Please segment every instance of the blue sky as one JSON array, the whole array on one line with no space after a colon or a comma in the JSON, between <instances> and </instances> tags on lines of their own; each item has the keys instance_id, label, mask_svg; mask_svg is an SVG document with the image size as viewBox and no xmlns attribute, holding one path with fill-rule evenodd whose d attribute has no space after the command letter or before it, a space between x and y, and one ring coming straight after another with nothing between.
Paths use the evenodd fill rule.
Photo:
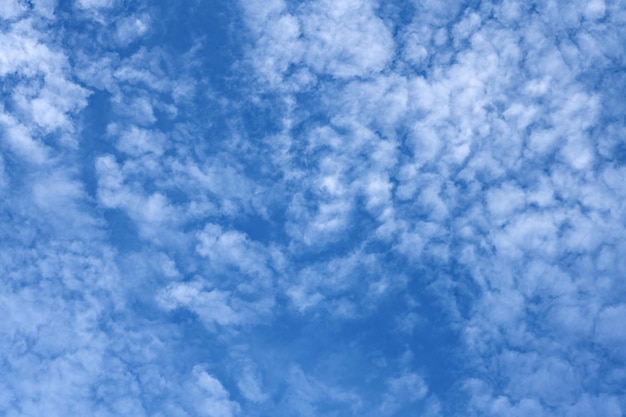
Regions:
<instances>
[{"instance_id":1,"label":"blue sky","mask_svg":"<svg viewBox=\"0 0 626 417\"><path fill-rule=\"evenodd\" d=\"M0 412L4 416L270 417L623 416L626 408L626 7L623 1L464 1L286 0L242 1L2 0L0 8Z\"/></svg>"}]
</instances>

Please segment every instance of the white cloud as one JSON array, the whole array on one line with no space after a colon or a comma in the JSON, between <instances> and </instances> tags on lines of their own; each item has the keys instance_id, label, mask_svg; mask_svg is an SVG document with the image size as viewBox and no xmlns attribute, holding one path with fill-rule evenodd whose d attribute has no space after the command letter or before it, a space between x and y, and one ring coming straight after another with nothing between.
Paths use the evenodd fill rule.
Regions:
<instances>
[{"instance_id":1,"label":"white cloud","mask_svg":"<svg viewBox=\"0 0 626 417\"><path fill-rule=\"evenodd\" d=\"M11 150L29 162L39 164L46 162L48 155L48 149L43 145L37 142L31 135L27 127L19 123L10 115L4 113L0 115L0 126L3 130L2 135L3 141L8 145Z\"/></svg>"},{"instance_id":2,"label":"white cloud","mask_svg":"<svg viewBox=\"0 0 626 417\"><path fill-rule=\"evenodd\" d=\"M131 171L133 166L120 166L111 154L97 158L95 165L98 182L97 196L100 203L104 208L122 209L138 226L142 237L153 240L155 242L161 241L160 231L179 221L175 207L170 202L166 196L159 192L147 193L133 185L127 184L125 168Z\"/></svg>"},{"instance_id":3,"label":"white cloud","mask_svg":"<svg viewBox=\"0 0 626 417\"><path fill-rule=\"evenodd\" d=\"M0 259L0 269L5 278L0 290L1 308L4 319L0 328L2 339L2 361L11 364L3 373L3 390L11 400L0 405L5 415L38 414L57 416L76 413L106 414L97 397L103 394L112 414L128 412L140 416L144 415L144 410L136 395L136 383L130 379L124 366L113 366L106 350L111 348L111 334L106 334L100 326L112 309L121 307L119 289L118 272L114 264L113 253L99 240L97 232L91 227L84 227L87 240L73 229L73 239L64 240L62 234L57 234L55 239L46 238L43 230L30 248L21 246L19 241L5 241L5 253ZM37 214L28 209L21 214L27 216ZM110 381L115 381L118 390L111 390ZM31 217L29 222L38 222L37 217Z\"/></svg>"},{"instance_id":4,"label":"white cloud","mask_svg":"<svg viewBox=\"0 0 626 417\"><path fill-rule=\"evenodd\" d=\"M394 415L401 407L407 403L412 403L424 399L428 393L428 389L426 383L420 376L415 373L409 372L394 378L387 380L388 392L385 394L383 402L379 409L382 415Z\"/></svg>"},{"instance_id":5,"label":"white cloud","mask_svg":"<svg viewBox=\"0 0 626 417\"><path fill-rule=\"evenodd\" d=\"M305 11L301 18L304 38L306 39L304 61L317 72L326 73L338 78L361 77L382 71L394 54L394 44L388 29L380 19L374 14L372 5L368 1L354 0L339 2L333 2L322 0L311 4L310 9Z\"/></svg>"},{"instance_id":6,"label":"white cloud","mask_svg":"<svg viewBox=\"0 0 626 417\"><path fill-rule=\"evenodd\" d=\"M32 205L38 209L38 213L58 235L70 236L74 234L80 234L83 230L102 225L96 217L86 211L88 199L84 191L83 184L67 172L54 172L46 178L36 178L32 180Z\"/></svg>"},{"instance_id":7,"label":"white cloud","mask_svg":"<svg viewBox=\"0 0 626 417\"><path fill-rule=\"evenodd\" d=\"M119 43L124 46L136 41L148 31L150 27L150 19L148 15L141 16L130 16L120 20L117 22L115 35Z\"/></svg>"},{"instance_id":8,"label":"white cloud","mask_svg":"<svg viewBox=\"0 0 626 417\"><path fill-rule=\"evenodd\" d=\"M520 188L513 184L504 184L500 187L489 190L487 197L487 204L490 212L494 219L499 223L506 223L511 218L515 211L524 208L526 198L525 194Z\"/></svg>"},{"instance_id":9,"label":"white cloud","mask_svg":"<svg viewBox=\"0 0 626 417\"><path fill-rule=\"evenodd\" d=\"M288 386L283 405L286 413L295 414L306 417L318 416L325 405L332 404L348 405L353 413L360 411L362 404L362 399L357 395L347 390L327 384L308 374L299 367L295 365L288 365L286 376Z\"/></svg>"},{"instance_id":10,"label":"white cloud","mask_svg":"<svg viewBox=\"0 0 626 417\"><path fill-rule=\"evenodd\" d=\"M243 313L234 309L231 305L231 293L213 289L205 289L201 283L197 282L190 283L182 283L172 284L168 287L160 294L158 299L160 304L165 308L169 310L181 307L185 307L197 313L208 329L214 329L216 324L223 326L239 324L244 320Z\"/></svg>"},{"instance_id":11,"label":"white cloud","mask_svg":"<svg viewBox=\"0 0 626 417\"><path fill-rule=\"evenodd\" d=\"M4 52L0 58L0 75L4 76L13 72L18 72L26 76L33 76L40 72L45 74L65 67L65 57L61 54L53 51L46 44L39 42L40 34L33 27L33 22L27 19L23 19L12 26L10 31L0 34L0 47Z\"/></svg>"},{"instance_id":12,"label":"white cloud","mask_svg":"<svg viewBox=\"0 0 626 417\"><path fill-rule=\"evenodd\" d=\"M275 303L273 291L272 273L269 267L270 259L262 246L249 240L245 234L237 231L224 231L219 225L209 224L196 236L199 242L196 246L197 253L208 260L205 266L206 278L202 281L196 281L172 284L160 294L159 301L164 308L169 309L184 307L195 312L209 329L213 329L215 324L222 326L229 326L257 322L271 315ZM229 277L225 281L222 277Z\"/></svg>"},{"instance_id":13,"label":"white cloud","mask_svg":"<svg viewBox=\"0 0 626 417\"><path fill-rule=\"evenodd\" d=\"M261 380L258 373L251 365L245 366L237 384L237 385L243 396L248 400L257 403L263 402L271 398L268 394L264 392Z\"/></svg>"},{"instance_id":14,"label":"white cloud","mask_svg":"<svg viewBox=\"0 0 626 417\"><path fill-rule=\"evenodd\" d=\"M566 413L572 417L597 416L617 417L623 415L623 409L620 405L620 400L615 396L602 395L594 396L585 394L574 404L567 408Z\"/></svg>"},{"instance_id":15,"label":"white cloud","mask_svg":"<svg viewBox=\"0 0 626 417\"><path fill-rule=\"evenodd\" d=\"M622 354L626 353L623 347L626 340L626 331L624 330L625 318L624 313L626 313L626 305L620 304L622 305L608 306L599 313L595 327L597 339L611 348Z\"/></svg>"},{"instance_id":16,"label":"white cloud","mask_svg":"<svg viewBox=\"0 0 626 417\"><path fill-rule=\"evenodd\" d=\"M23 108L30 113L33 120L47 133L62 128L69 131L74 130L68 117L73 113L85 107L87 102L88 91L69 81L56 75L57 76L47 76L45 87L33 98L26 96L27 95L15 97L16 102Z\"/></svg>"},{"instance_id":17,"label":"white cloud","mask_svg":"<svg viewBox=\"0 0 626 417\"><path fill-rule=\"evenodd\" d=\"M160 131L143 129L133 125L129 127L112 124L107 127L107 134L119 137L117 141L117 148L122 151L134 157L138 157L149 152L160 156L163 152L165 137Z\"/></svg>"},{"instance_id":18,"label":"white cloud","mask_svg":"<svg viewBox=\"0 0 626 417\"><path fill-rule=\"evenodd\" d=\"M4 157L3 159L1 155L0 157L0 193L2 193L9 184L9 179L5 170L5 166Z\"/></svg>"},{"instance_id":19,"label":"white cloud","mask_svg":"<svg viewBox=\"0 0 626 417\"><path fill-rule=\"evenodd\" d=\"M81 8L89 10L92 9L104 9L113 7L115 4L115 0L76 0L76 4Z\"/></svg>"},{"instance_id":20,"label":"white cloud","mask_svg":"<svg viewBox=\"0 0 626 417\"><path fill-rule=\"evenodd\" d=\"M148 126L154 124L157 120L157 119L154 113L154 107L149 98L145 97L135 97L130 99L125 95L120 94L113 97L113 103L117 112L122 116L129 119L132 122L144 126Z\"/></svg>"},{"instance_id":21,"label":"white cloud","mask_svg":"<svg viewBox=\"0 0 626 417\"><path fill-rule=\"evenodd\" d=\"M584 16L589 19L595 20L600 19L605 16L606 10L606 5L604 0L591 0L587 2L584 12Z\"/></svg>"},{"instance_id":22,"label":"white cloud","mask_svg":"<svg viewBox=\"0 0 626 417\"><path fill-rule=\"evenodd\" d=\"M11 19L17 17L22 14L25 10L24 5L18 0L8 0L1 3L0 6L0 18L7 19Z\"/></svg>"},{"instance_id":23,"label":"white cloud","mask_svg":"<svg viewBox=\"0 0 626 417\"><path fill-rule=\"evenodd\" d=\"M31 0L31 4L33 5L33 10L37 13L43 17L51 19L54 17L54 13L56 9L58 4L58 0Z\"/></svg>"},{"instance_id":24,"label":"white cloud","mask_svg":"<svg viewBox=\"0 0 626 417\"><path fill-rule=\"evenodd\" d=\"M250 41L244 60L229 67L235 94L225 97L198 72L204 59L202 42L176 57L170 49L140 45L142 37L162 29L147 7L130 16L114 9L115 0L77 0L72 18L90 20L85 33L55 32L55 1L31 1L31 11L10 0L0 7L7 28L0 36L0 75L8 93L1 115L0 188L7 220L1 226L10 248L0 259L2 270L2 360L15 366L0 390L0 409L37 415L153 415L233 417L238 414L359 414L443 413L425 373L408 368L393 374L391 357L380 375L356 382L323 372L325 358L295 365L276 383L278 371L264 363L267 346L253 343L271 334L281 317L339 327L348 320L354 327L371 314L385 322L384 301L423 284L448 316L451 331L462 335L460 381L470 398L460 414L521 416L532 415L621 415L624 404L619 391L624 381L623 273L625 173L621 153L621 77L613 70L623 57L623 14L616 3L593 0L529 5L518 1L484 2L463 10L464 2L413 1L403 19L389 19L382 4L368 1L241 2ZM75 79L102 92L112 106L105 135L79 128L82 109L101 110ZM208 330L206 351L187 344L177 357L189 322L167 321L174 315L152 309L154 301L164 310L188 309ZM425 309L398 321L405 337L414 337L432 313ZM235 339L251 345L241 364L233 365L218 354ZM109 216L124 215L138 227L118 242ZM188 369L209 354L213 363ZM374 379L385 386L373 397ZM231 400L230 383L243 403ZM280 128L259 128L267 120ZM430 367L418 357L411 365Z\"/></svg>"},{"instance_id":25,"label":"white cloud","mask_svg":"<svg viewBox=\"0 0 626 417\"><path fill-rule=\"evenodd\" d=\"M197 235L199 242L195 249L200 255L207 258L212 269L216 271L224 271L232 267L255 280L250 280L247 285L240 284L241 289L247 288L251 291L258 291L257 286L271 285L269 280L272 273L269 268L271 264L265 249L261 244L252 241L243 233L232 230L224 231L219 225L208 224Z\"/></svg>"},{"instance_id":26,"label":"white cloud","mask_svg":"<svg viewBox=\"0 0 626 417\"><path fill-rule=\"evenodd\" d=\"M25 18L10 25L0 36L0 48L5 51L0 58L0 77L15 78L7 85L9 89L0 119L3 140L13 152L28 161L37 164L44 164L54 155L48 143L54 137L57 146L77 146L73 136L75 128L69 117L86 106L88 93L85 89L72 82L66 55L56 47L45 43L45 37L39 32L33 19ZM39 2L34 5L35 10L50 16L55 6L55 2ZM44 141L43 136L52 133L56 134Z\"/></svg>"},{"instance_id":27,"label":"white cloud","mask_svg":"<svg viewBox=\"0 0 626 417\"><path fill-rule=\"evenodd\" d=\"M207 417L232 417L239 414L240 407L238 403L230 400L230 394L224 387L220 381L208 373L203 365L195 365L192 371L193 378L187 383L188 394L191 396L190 401L191 408L196 412L198 416Z\"/></svg>"},{"instance_id":28,"label":"white cloud","mask_svg":"<svg viewBox=\"0 0 626 417\"><path fill-rule=\"evenodd\" d=\"M67 125L68 122L64 114L54 107L48 102L40 97L31 101L32 110L35 121L40 125L47 128L52 129Z\"/></svg>"},{"instance_id":29,"label":"white cloud","mask_svg":"<svg viewBox=\"0 0 626 417\"><path fill-rule=\"evenodd\" d=\"M290 65L305 65L316 73L329 75L339 78L362 77L381 72L390 61L395 52L392 38L386 26L374 13L373 6L369 1L352 0L339 3L320 0L306 5L293 12L287 11L284 2L263 3L263 7L246 3L242 4L249 26L259 37L255 48L252 52L252 61L259 75L273 87L278 86L285 77Z\"/></svg>"},{"instance_id":30,"label":"white cloud","mask_svg":"<svg viewBox=\"0 0 626 417\"><path fill-rule=\"evenodd\" d=\"M392 276L386 273L382 268L378 254L371 254L361 250L357 250L342 256L335 256L324 261L306 266L293 275L283 277L281 284L294 307L300 312L318 313L320 309L324 309L334 318L349 319L366 315L376 306L378 301L402 287L405 283L403 276ZM358 302L354 297L358 293Z\"/></svg>"}]
</instances>

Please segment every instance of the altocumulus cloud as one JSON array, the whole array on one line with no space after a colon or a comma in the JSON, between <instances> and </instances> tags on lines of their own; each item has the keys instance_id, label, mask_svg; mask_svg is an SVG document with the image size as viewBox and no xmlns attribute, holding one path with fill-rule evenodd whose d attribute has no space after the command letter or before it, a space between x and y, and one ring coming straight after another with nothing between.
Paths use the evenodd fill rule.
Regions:
<instances>
[{"instance_id":1,"label":"altocumulus cloud","mask_svg":"<svg viewBox=\"0 0 626 417\"><path fill-rule=\"evenodd\" d=\"M517 1L345 0L205 2L184 3L108 0L4 0L0 6L0 268L0 412L7 416L93 416L214 417L285 415L318 416L622 416L625 410L626 362L626 122L626 8L623 2L602 0L527 2Z\"/></svg>"}]
</instances>

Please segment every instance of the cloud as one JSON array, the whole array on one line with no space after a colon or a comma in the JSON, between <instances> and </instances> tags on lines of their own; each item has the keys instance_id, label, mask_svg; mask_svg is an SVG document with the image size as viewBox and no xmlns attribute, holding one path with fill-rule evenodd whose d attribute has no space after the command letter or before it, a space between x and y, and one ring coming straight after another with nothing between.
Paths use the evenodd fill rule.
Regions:
<instances>
[{"instance_id":1,"label":"cloud","mask_svg":"<svg viewBox=\"0 0 626 417\"><path fill-rule=\"evenodd\" d=\"M389 277L382 268L379 256L375 253L365 253L361 251L355 251L342 256L338 256L302 268L295 277L289 277L283 281L286 293L295 308L301 312L314 312L321 308L327 310L330 315L339 318L354 318L368 313L375 307L378 300L383 299L404 286L404 277L398 276Z\"/></svg>"},{"instance_id":2,"label":"cloud","mask_svg":"<svg viewBox=\"0 0 626 417\"><path fill-rule=\"evenodd\" d=\"M598 315L595 327L596 336L598 340L609 348L614 352L620 355L624 353L621 348L623 340L626 338L626 335L621 328L621 314L625 312L626 306L622 304L614 306L608 306L601 311Z\"/></svg>"},{"instance_id":3,"label":"cloud","mask_svg":"<svg viewBox=\"0 0 626 417\"><path fill-rule=\"evenodd\" d=\"M219 380L208 374L202 365L195 365L192 371L193 378L188 384L188 388L191 392L191 408L197 412L199 416L214 417L231 417L238 414L240 407L236 402L230 400L228 391L223 386Z\"/></svg>"},{"instance_id":4,"label":"cloud","mask_svg":"<svg viewBox=\"0 0 626 417\"><path fill-rule=\"evenodd\" d=\"M96 9L104 9L113 7L115 4L115 0L77 0L76 5L81 8L87 10Z\"/></svg>"},{"instance_id":5,"label":"cloud","mask_svg":"<svg viewBox=\"0 0 626 417\"><path fill-rule=\"evenodd\" d=\"M287 376L288 389L284 401L284 407L287 412L294 412L304 416L313 416L327 409L329 405L336 404L348 405L348 407L355 410L360 408L360 399L355 394L337 387L329 386L311 376L306 374L303 370L296 366L292 366L288 369Z\"/></svg>"},{"instance_id":6,"label":"cloud","mask_svg":"<svg viewBox=\"0 0 626 417\"><path fill-rule=\"evenodd\" d=\"M6 415L260 416L265 415L480 415L493 416L620 415L624 409L624 272L626 175L624 145L623 13L616 2L464 2L286 1L184 4L173 8L156 1L127 7L116 1L39 2L5 1L0 8L0 77L3 102L0 111L0 243L0 311L5 319L0 326L1 410Z\"/></svg>"},{"instance_id":7,"label":"cloud","mask_svg":"<svg viewBox=\"0 0 626 417\"><path fill-rule=\"evenodd\" d=\"M158 240L159 231L177 222L176 212L164 194L157 192L147 195L142 190L126 184L124 168L119 166L112 155L98 157L95 164L98 177L98 200L104 208L123 210L129 218L135 222L144 238Z\"/></svg>"},{"instance_id":8,"label":"cloud","mask_svg":"<svg viewBox=\"0 0 626 417\"><path fill-rule=\"evenodd\" d=\"M256 371L252 365L248 364L244 369L237 384L238 387L244 397L249 401L257 403L263 402L269 399L269 395L264 392L262 383L258 371Z\"/></svg>"},{"instance_id":9,"label":"cloud","mask_svg":"<svg viewBox=\"0 0 626 417\"><path fill-rule=\"evenodd\" d=\"M288 70L292 65L304 68L294 73L292 79L300 77L308 69L317 74L347 79L353 77L362 77L381 72L390 61L393 55L393 41L387 27L375 14L373 5L368 2L350 1L336 3L321 1L307 3L297 10L292 11L282 2L277 1L260 7L242 3L242 7L248 20L249 28L259 37L252 55L253 64L261 77L272 87L277 86L287 75ZM308 84L307 76L300 85L304 86Z\"/></svg>"},{"instance_id":10,"label":"cloud","mask_svg":"<svg viewBox=\"0 0 626 417\"><path fill-rule=\"evenodd\" d=\"M197 235L199 242L195 250L202 256L206 257L215 269L227 268L233 266L237 268L242 273L254 277L266 277L271 274L266 253L264 253L265 249L258 243L250 241L245 234L234 230L224 231L219 225L209 224Z\"/></svg>"},{"instance_id":11,"label":"cloud","mask_svg":"<svg viewBox=\"0 0 626 417\"><path fill-rule=\"evenodd\" d=\"M422 399L426 396L428 389L423 379L415 373L408 373L391 379L387 382L389 387L388 393L384 396L384 400L380 407L380 412L384 415L394 415L404 403L411 403Z\"/></svg>"},{"instance_id":12,"label":"cloud","mask_svg":"<svg viewBox=\"0 0 626 417\"><path fill-rule=\"evenodd\" d=\"M312 3L311 9L306 11L302 17L304 38L308 40L305 46L305 56L304 61L319 73L326 73L334 77L343 78L362 76L382 71L393 55L393 41L387 28L379 18L374 14L372 5L367 2L357 1L348 1L340 3L321 1ZM341 43L335 41L342 38Z\"/></svg>"},{"instance_id":13,"label":"cloud","mask_svg":"<svg viewBox=\"0 0 626 417\"><path fill-rule=\"evenodd\" d=\"M148 15L144 15L142 16L131 16L118 21L115 34L117 39L120 44L125 46L135 41L145 34L149 30L150 24L150 20Z\"/></svg>"},{"instance_id":14,"label":"cloud","mask_svg":"<svg viewBox=\"0 0 626 417\"><path fill-rule=\"evenodd\" d=\"M4 19L11 19L19 16L25 10L23 5L17 0L10 0L3 3L0 7L0 16Z\"/></svg>"},{"instance_id":15,"label":"cloud","mask_svg":"<svg viewBox=\"0 0 626 417\"><path fill-rule=\"evenodd\" d=\"M217 290L203 290L200 283L193 283L191 284L176 284L170 287L163 292L160 297L160 301L163 306L168 309L173 309L181 306L186 307L197 313L209 329L214 329L214 324L225 325L240 324L243 320L242 313L236 311L229 305L230 293Z\"/></svg>"},{"instance_id":16,"label":"cloud","mask_svg":"<svg viewBox=\"0 0 626 417\"><path fill-rule=\"evenodd\" d=\"M12 151L31 163L40 164L45 162L47 158L47 151L45 146L34 140L27 128L18 122L10 115L0 114L0 123L3 129L3 137L4 141Z\"/></svg>"},{"instance_id":17,"label":"cloud","mask_svg":"<svg viewBox=\"0 0 626 417\"><path fill-rule=\"evenodd\" d=\"M209 330L214 331L216 324L220 326L236 326L249 323L257 323L271 316L275 302L272 292L272 273L269 267L267 256L259 245L249 241L245 235L236 231L224 231L217 225L209 224L198 235L199 243L195 250L209 261L203 265L206 276L200 280L172 284L159 293L159 303L164 309L171 310L182 307L195 312Z\"/></svg>"}]
</instances>

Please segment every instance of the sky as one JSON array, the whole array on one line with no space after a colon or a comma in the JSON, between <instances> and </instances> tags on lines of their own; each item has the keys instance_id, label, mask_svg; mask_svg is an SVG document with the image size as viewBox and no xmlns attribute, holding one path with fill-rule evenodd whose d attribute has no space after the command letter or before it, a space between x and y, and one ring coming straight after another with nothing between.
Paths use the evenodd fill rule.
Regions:
<instances>
[{"instance_id":1,"label":"sky","mask_svg":"<svg viewBox=\"0 0 626 417\"><path fill-rule=\"evenodd\" d=\"M618 417L626 414L626 4L623 0L529 1L343 0L1 0L0 7L0 412L2 416L264 417L451 417L455 416Z\"/></svg>"}]
</instances>

